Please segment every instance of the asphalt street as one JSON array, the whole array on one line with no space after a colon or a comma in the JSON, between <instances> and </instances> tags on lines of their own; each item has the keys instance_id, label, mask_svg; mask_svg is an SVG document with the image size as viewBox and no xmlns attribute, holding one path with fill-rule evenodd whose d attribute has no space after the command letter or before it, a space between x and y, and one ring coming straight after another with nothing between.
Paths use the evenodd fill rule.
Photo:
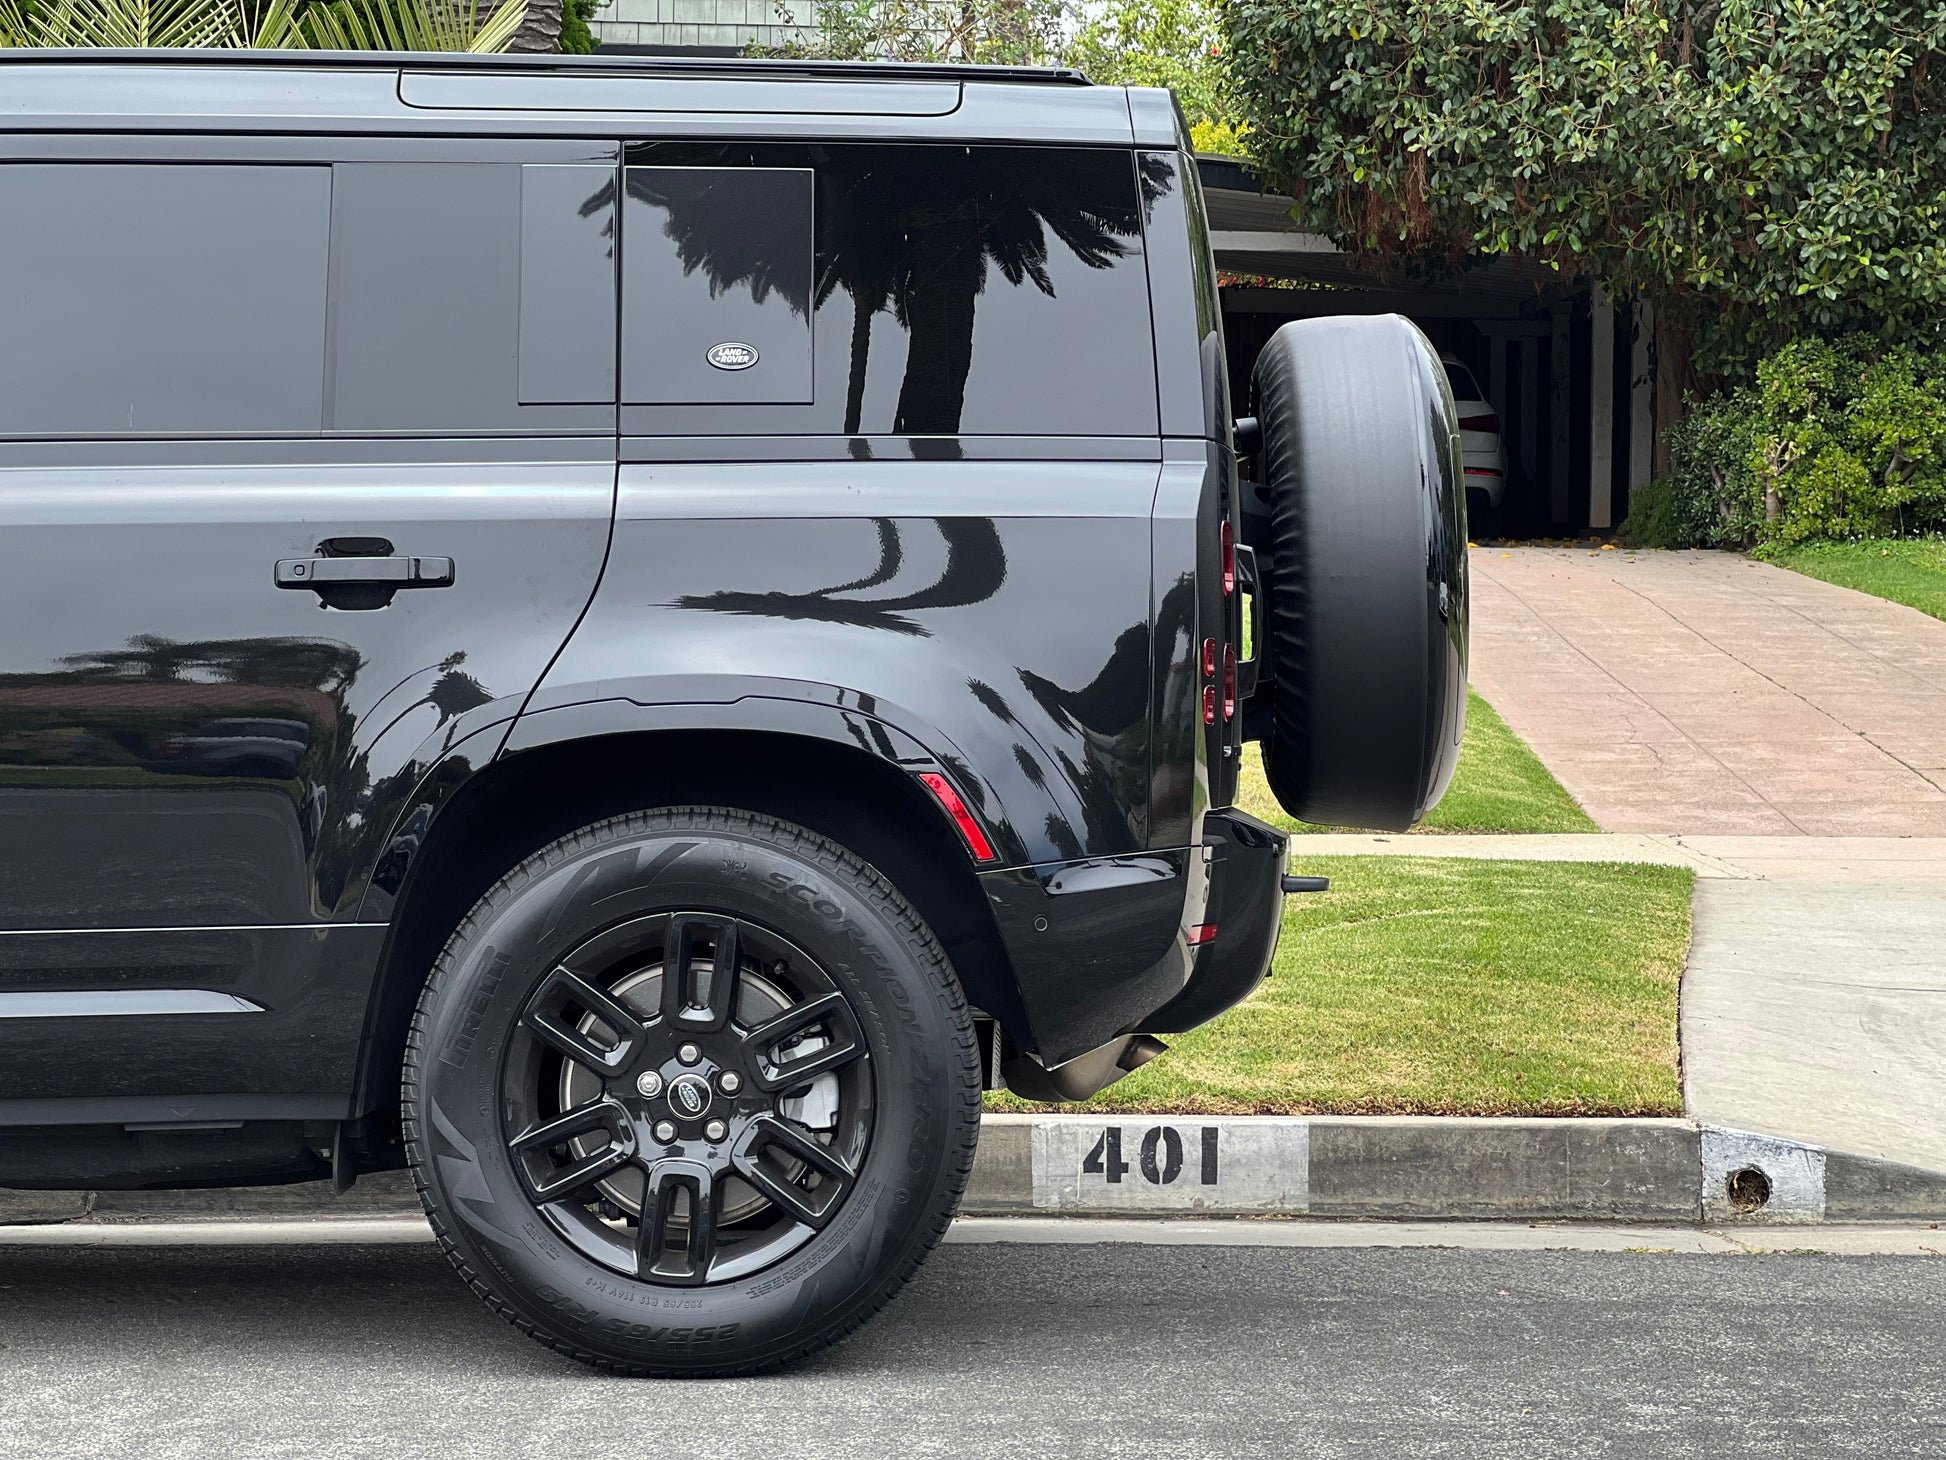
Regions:
<instances>
[{"instance_id":1,"label":"asphalt street","mask_svg":"<svg viewBox=\"0 0 1946 1460\"><path fill-rule=\"evenodd\" d=\"M1946 1261L1924 1257L1094 1245L946 1246L897 1303L861 1336L783 1375L757 1380L663 1383L610 1379L532 1345L475 1302L430 1244L0 1250L0 1456L598 1457L1153 1456L1940 1456L1946 1442Z\"/></svg>"}]
</instances>

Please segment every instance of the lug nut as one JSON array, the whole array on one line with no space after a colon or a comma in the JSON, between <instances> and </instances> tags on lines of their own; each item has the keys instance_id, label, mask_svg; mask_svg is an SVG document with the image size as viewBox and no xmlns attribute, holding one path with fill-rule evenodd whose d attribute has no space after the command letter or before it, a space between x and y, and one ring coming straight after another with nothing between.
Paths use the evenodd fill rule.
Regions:
<instances>
[{"instance_id":1,"label":"lug nut","mask_svg":"<svg viewBox=\"0 0 1946 1460\"><path fill-rule=\"evenodd\" d=\"M658 1072L650 1071L640 1075L636 1083L638 1091L642 1096L653 1097L659 1094L663 1087L663 1081Z\"/></svg>"},{"instance_id":2,"label":"lug nut","mask_svg":"<svg viewBox=\"0 0 1946 1460\"><path fill-rule=\"evenodd\" d=\"M653 1129L653 1133L656 1140L665 1144L673 1142L677 1135L677 1128L673 1122L665 1120L656 1123Z\"/></svg>"},{"instance_id":3,"label":"lug nut","mask_svg":"<svg viewBox=\"0 0 1946 1460\"><path fill-rule=\"evenodd\" d=\"M677 1056L680 1062L686 1065L694 1065L701 1059L701 1052L698 1046L692 1043L688 1043L681 1046L677 1052Z\"/></svg>"},{"instance_id":4,"label":"lug nut","mask_svg":"<svg viewBox=\"0 0 1946 1460\"><path fill-rule=\"evenodd\" d=\"M742 1082L739 1074L732 1070L725 1070L720 1074L718 1082L719 1088L724 1095L735 1095L740 1090Z\"/></svg>"},{"instance_id":5,"label":"lug nut","mask_svg":"<svg viewBox=\"0 0 1946 1460\"><path fill-rule=\"evenodd\" d=\"M727 1126L722 1120L712 1120L705 1126L705 1134L708 1140L715 1142L719 1142L724 1139L727 1133Z\"/></svg>"}]
</instances>

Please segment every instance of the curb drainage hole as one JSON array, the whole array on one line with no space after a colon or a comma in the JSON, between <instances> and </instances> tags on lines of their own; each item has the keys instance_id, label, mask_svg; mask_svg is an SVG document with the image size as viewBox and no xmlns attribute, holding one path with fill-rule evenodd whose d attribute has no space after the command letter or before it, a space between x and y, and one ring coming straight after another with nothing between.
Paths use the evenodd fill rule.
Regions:
<instances>
[{"instance_id":1,"label":"curb drainage hole","mask_svg":"<svg viewBox=\"0 0 1946 1460\"><path fill-rule=\"evenodd\" d=\"M1729 1201L1737 1212L1747 1214L1759 1211L1767 1205L1772 1195L1770 1180L1764 1172L1754 1167L1744 1167L1729 1173L1726 1179L1726 1193Z\"/></svg>"}]
</instances>

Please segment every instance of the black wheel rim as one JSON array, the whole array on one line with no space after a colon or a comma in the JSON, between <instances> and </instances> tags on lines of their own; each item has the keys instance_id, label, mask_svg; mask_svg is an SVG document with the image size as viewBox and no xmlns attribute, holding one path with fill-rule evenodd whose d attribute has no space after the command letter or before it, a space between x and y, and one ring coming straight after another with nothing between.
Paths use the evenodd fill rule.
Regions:
<instances>
[{"instance_id":1,"label":"black wheel rim","mask_svg":"<svg viewBox=\"0 0 1946 1460\"><path fill-rule=\"evenodd\" d=\"M778 933L743 918L712 912L672 911L630 920L586 939L557 960L529 996L503 1064L503 1124L512 1166L529 1201L549 1224L586 1256L626 1276L657 1284L692 1286L744 1277L785 1258L830 1223L855 1185L871 1136L874 1099L873 1064L851 999L823 967Z\"/></svg>"}]
</instances>

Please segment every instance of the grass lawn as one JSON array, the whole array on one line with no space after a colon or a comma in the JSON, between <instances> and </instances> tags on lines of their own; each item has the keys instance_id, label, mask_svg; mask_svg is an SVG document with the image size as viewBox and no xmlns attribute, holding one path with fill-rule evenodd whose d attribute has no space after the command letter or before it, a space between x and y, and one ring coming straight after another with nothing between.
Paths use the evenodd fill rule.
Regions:
<instances>
[{"instance_id":1,"label":"grass lawn","mask_svg":"<svg viewBox=\"0 0 1946 1460\"><path fill-rule=\"evenodd\" d=\"M1331 893L1289 898L1274 974L1249 1001L1195 1032L1169 1037L1171 1051L1081 1107L1037 1107L1004 1095L989 1097L991 1109L1145 1110L1184 1113L1390 1113L1576 1115L1656 1115L1680 1113L1676 995L1689 940L1692 873L1679 868L1370 856L1306 859L1303 870L1332 877Z\"/></svg>"},{"instance_id":2,"label":"grass lawn","mask_svg":"<svg viewBox=\"0 0 1946 1460\"><path fill-rule=\"evenodd\" d=\"M1456 774L1443 800L1415 831L1425 833L1596 833L1599 828L1485 700L1469 690L1467 721ZM1336 830L1300 823L1285 815L1272 797L1263 776L1259 745L1247 744L1237 806L1290 832Z\"/></svg>"},{"instance_id":3,"label":"grass lawn","mask_svg":"<svg viewBox=\"0 0 1946 1460\"><path fill-rule=\"evenodd\" d=\"M1812 543L1789 547L1770 546L1759 550L1757 557L1812 577L1909 606L1940 619L1946 619L1946 539L1933 537L1920 539L1869 539L1839 543Z\"/></svg>"}]
</instances>

